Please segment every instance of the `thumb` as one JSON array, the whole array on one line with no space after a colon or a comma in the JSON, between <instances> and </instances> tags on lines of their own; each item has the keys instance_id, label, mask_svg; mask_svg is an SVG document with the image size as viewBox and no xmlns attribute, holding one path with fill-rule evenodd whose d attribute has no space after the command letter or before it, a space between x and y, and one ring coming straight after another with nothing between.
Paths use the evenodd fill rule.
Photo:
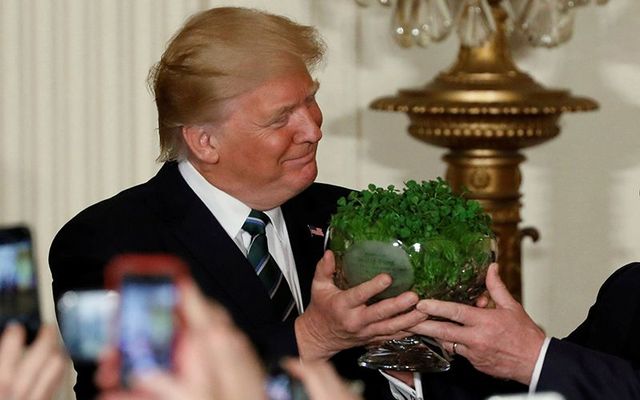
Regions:
<instances>
[{"instance_id":1,"label":"thumb","mask_svg":"<svg viewBox=\"0 0 640 400\"><path fill-rule=\"evenodd\" d=\"M314 280L329 281L333 281L333 275L335 272L335 258L333 252L330 250L326 250L321 260L318 262L315 273Z\"/></svg>"},{"instance_id":2,"label":"thumb","mask_svg":"<svg viewBox=\"0 0 640 400\"><path fill-rule=\"evenodd\" d=\"M498 264L494 263L489 266L487 273L486 282L487 289L491 297L494 301L497 307L504 308L508 308L518 303L511 295L499 275L498 270Z\"/></svg>"}]
</instances>

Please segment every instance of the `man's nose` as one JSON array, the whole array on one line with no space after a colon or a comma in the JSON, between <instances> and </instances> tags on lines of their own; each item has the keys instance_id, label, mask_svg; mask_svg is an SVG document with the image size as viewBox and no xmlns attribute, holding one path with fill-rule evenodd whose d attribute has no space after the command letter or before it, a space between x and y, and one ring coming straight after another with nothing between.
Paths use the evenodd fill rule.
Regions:
<instances>
[{"instance_id":1,"label":"man's nose","mask_svg":"<svg viewBox=\"0 0 640 400\"><path fill-rule=\"evenodd\" d=\"M322 137L321 125L322 123L322 115L318 108L318 110L301 109L300 112L297 131L294 140L297 143L309 142L314 143L318 142Z\"/></svg>"}]
</instances>

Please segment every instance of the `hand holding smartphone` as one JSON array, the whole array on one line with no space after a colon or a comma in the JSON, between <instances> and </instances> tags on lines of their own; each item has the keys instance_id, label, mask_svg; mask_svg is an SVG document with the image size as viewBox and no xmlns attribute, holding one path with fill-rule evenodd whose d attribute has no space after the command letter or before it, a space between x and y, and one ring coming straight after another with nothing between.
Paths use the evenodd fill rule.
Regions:
<instances>
[{"instance_id":1,"label":"hand holding smartphone","mask_svg":"<svg viewBox=\"0 0 640 400\"><path fill-rule=\"evenodd\" d=\"M2 331L9 322L17 322L23 325L27 332L27 342L30 343L35 337L40 325L39 305L37 283L37 271L33 253L33 245L30 230L25 226L0 227L0 327Z\"/></svg>"},{"instance_id":2,"label":"hand holding smartphone","mask_svg":"<svg viewBox=\"0 0 640 400\"><path fill-rule=\"evenodd\" d=\"M108 291L68 293L75 306L67 309L62 321L75 318L81 321L64 338L69 343L68 336L80 332L78 342L85 342L85 348L93 349L93 361L97 361L97 346L85 334L95 328L78 329L79 326L95 326L99 323L86 317L77 318L83 306L97 314L112 315L101 319L110 330L111 349L100 360L97 381L101 389L110 393L125 396L132 390L141 389L148 393L160 394L165 398L200 398L202 393L219 393L221 398L230 393L240 394L246 398L264 397L265 392L270 400L302 400L307 398L300 382L291 378L283 370L273 370L266 376L251 344L222 307L207 300L188 276L186 266L176 257L164 255L143 255L130 254L117 257L106 268L105 280ZM104 306L109 293L116 296L115 313ZM179 359L182 364L174 367L174 350L178 341L181 354ZM131 377L143 375L147 379L135 382ZM158 371L169 372L164 374L146 374ZM64 296L59 303L59 308L63 303Z\"/></svg>"},{"instance_id":3,"label":"hand holding smartphone","mask_svg":"<svg viewBox=\"0 0 640 400\"><path fill-rule=\"evenodd\" d=\"M132 374L138 374L158 370L172 370L173 351L178 332L176 310L178 298L177 282L186 276L187 268L177 257L166 255L143 255L129 254L116 257L106 269L106 287L119 292L119 305L117 313L117 347L119 352L120 372L121 382L126 386Z\"/></svg>"}]
</instances>

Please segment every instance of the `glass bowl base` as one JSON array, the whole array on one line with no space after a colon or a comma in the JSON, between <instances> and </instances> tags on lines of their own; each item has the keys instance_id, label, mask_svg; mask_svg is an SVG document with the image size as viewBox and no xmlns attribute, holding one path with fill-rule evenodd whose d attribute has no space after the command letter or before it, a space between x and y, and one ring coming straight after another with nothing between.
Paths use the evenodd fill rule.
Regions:
<instances>
[{"instance_id":1,"label":"glass bowl base","mask_svg":"<svg viewBox=\"0 0 640 400\"><path fill-rule=\"evenodd\" d=\"M428 346L424 341L414 336L403 339L387 341L376 347L369 349L367 353L361 356L358 360L359 366L374 369L402 371L421 372L431 373L448 371L451 365L449 360Z\"/></svg>"}]
</instances>

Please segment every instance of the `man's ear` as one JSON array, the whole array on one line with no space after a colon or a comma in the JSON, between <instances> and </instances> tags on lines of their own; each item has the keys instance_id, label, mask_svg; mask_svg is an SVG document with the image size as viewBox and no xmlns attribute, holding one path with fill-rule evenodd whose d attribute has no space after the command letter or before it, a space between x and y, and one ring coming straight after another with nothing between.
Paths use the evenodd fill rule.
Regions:
<instances>
[{"instance_id":1,"label":"man's ear","mask_svg":"<svg viewBox=\"0 0 640 400\"><path fill-rule=\"evenodd\" d=\"M217 142L211 127L199 125L188 125L182 127L182 135L191 155L195 157L198 160L205 163L214 164L218 162L219 156Z\"/></svg>"}]
</instances>

